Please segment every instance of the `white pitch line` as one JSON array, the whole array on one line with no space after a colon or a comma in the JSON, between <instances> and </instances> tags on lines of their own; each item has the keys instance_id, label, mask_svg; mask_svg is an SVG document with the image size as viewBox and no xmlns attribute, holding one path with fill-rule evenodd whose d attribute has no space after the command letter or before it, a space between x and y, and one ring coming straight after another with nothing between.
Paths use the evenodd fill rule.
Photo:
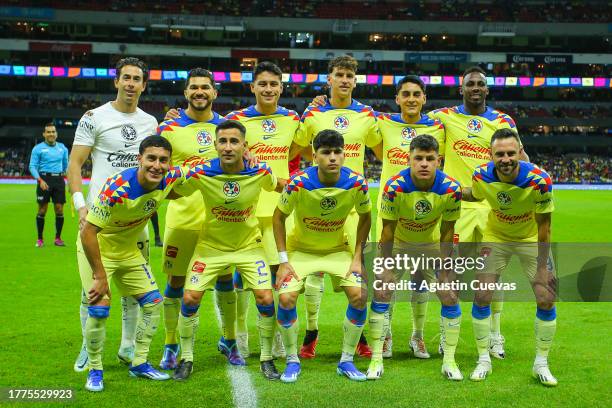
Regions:
<instances>
[{"instance_id":1,"label":"white pitch line","mask_svg":"<svg viewBox=\"0 0 612 408\"><path fill-rule=\"evenodd\" d=\"M256 408L258 404L257 395L248 370L244 367L228 365L226 371L232 386L232 396L235 407L240 408ZM215 298L214 307L219 327L220 329L222 326L221 317Z\"/></svg>"}]
</instances>

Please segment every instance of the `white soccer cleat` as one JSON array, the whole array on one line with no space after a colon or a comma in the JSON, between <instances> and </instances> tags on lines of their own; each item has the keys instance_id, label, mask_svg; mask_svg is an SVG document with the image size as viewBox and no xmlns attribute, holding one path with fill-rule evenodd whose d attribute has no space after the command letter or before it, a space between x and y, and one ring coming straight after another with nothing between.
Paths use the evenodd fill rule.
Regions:
<instances>
[{"instance_id":1,"label":"white soccer cleat","mask_svg":"<svg viewBox=\"0 0 612 408\"><path fill-rule=\"evenodd\" d=\"M125 365L129 366L134 358L135 354L135 346L130 346L126 347L123 347L119 349L117 356L119 362Z\"/></svg>"},{"instance_id":2,"label":"white soccer cleat","mask_svg":"<svg viewBox=\"0 0 612 408\"><path fill-rule=\"evenodd\" d=\"M477 382L484 381L488 374L492 373L492 365L490 361L478 361L476 368L474 370L470 376L470 379Z\"/></svg>"},{"instance_id":3,"label":"white soccer cleat","mask_svg":"<svg viewBox=\"0 0 612 408\"><path fill-rule=\"evenodd\" d=\"M544 386L554 387L558 385L558 381L552 374L548 366L549 365L534 365L532 373L534 377L539 380L541 384L546 385Z\"/></svg>"},{"instance_id":4,"label":"white soccer cleat","mask_svg":"<svg viewBox=\"0 0 612 408\"><path fill-rule=\"evenodd\" d=\"M458 366L455 362L452 362L448 363L443 363L441 370L442 375L446 378L453 381L462 381L464 378Z\"/></svg>"},{"instance_id":5,"label":"white soccer cleat","mask_svg":"<svg viewBox=\"0 0 612 408\"><path fill-rule=\"evenodd\" d=\"M491 335L489 342L489 354L493 357L499 359L505 359L505 352L504 347L505 339L503 335L499 334L497 335Z\"/></svg>"},{"instance_id":6,"label":"white soccer cleat","mask_svg":"<svg viewBox=\"0 0 612 408\"><path fill-rule=\"evenodd\" d=\"M250 354L249 350L248 339L248 332L243 332L245 333L236 333L236 344L239 352L243 357L244 358L248 358Z\"/></svg>"},{"instance_id":7,"label":"white soccer cleat","mask_svg":"<svg viewBox=\"0 0 612 408\"><path fill-rule=\"evenodd\" d=\"M423 359L429 359L430 355L427 350L424 342L423 339L413 337L413 338L410 339L409 346L413 352L413 353L416 358Z\"/></svg>"},{"instance_id":8,"label":"white soccer cleat","mask_svg":"<svg viewBox=\"0 0 612 408\"><path fill-rule=\"evenodd\" d=\"M392 337L385 337L384 344L383 342L382 357L385 358L392 358L392 352L393 342Z\"/></svg>"},{"instance_id":9,"label":"white soccer cleat","mask_svg":"<svg viewBox=\"0 0 612 408\"><path fill-rule=\"evenodd\" d=\"M366 376L368 380L376 380L381 378L384 372L384 370L383 361L381 360L372 359L369 365L368 369L366 373Z\"/></svg>"},{"instance_id":10,"label":"white soccer cleat","mask_svg":"<svg viewBox=\"0 0 612 408\"><path fill-rule=\"evenodd\" d=\"M273 340L272 351L272 356L277 359L280 358L286 358L286 352L282 339L282 337L279 331L275 331L275 335Z\"/></svg>"},{"instance_id":11,"label":"white soccer cleat","mask_svg":"<svg viewBox=\"0 0 612 408\"><path fill-rule=\"evenodd\" d=\"M86 346L84 343L75 362L73 367L75 372L81 372L85 371L88 367L88 355L87 351Z\"/></svg>"}]
</instances>

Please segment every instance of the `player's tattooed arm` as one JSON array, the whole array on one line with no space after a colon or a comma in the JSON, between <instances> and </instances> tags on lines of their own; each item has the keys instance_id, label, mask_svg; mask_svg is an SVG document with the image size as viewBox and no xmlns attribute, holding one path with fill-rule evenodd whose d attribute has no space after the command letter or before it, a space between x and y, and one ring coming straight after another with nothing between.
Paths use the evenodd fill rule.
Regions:
<instances>
[{"instance_id":1,"label":"player's tattooed arm","mask_svg":"<svg viewBox=\"0 0 612 408\"><path fill-rule=\"evenodd\" d=\"M534 290L538 304L542 303L546 304L547 308L552 307L556 298L557 290L557 280L555 274L554 268L549 268L549 257L552 257L550 244L551 240L551 212L547 213L536 213L535 216L538 232L538 244L537 267L534 285Z\"/></svg>"},{"instance_id":2,"label":"player's tattooed arm","mask_svg":"<svg viewBox=\"0 0 612 408\"><path fill-rule=\"evenodd\" d=\"M78 145L74 145L71 151L68 166L67 174L69 190L72 195L75 202L75 208L78 212L79 216L79 228L82 230L85 225L85 219L87 215L87 208L84 204L82 193L82 176L81 171L84 164L90 154L92 147L90 146ZM81 206L79 207L76 206L78 200L74 199L75 195L80 198Z\"/></svg>"},{"instance_id":3,"label":"player's tattooed arm","mask_svg":"<svg viewBox=\"0 0 612 408\"><path fill-rule=\"evenodd\" d=\"M88 293L88 300L90 304L94 305L100 301L109 291L109 288L106 273L102 262L97 235L102 229L86 221L85 225L81 231L81 240L84 252L92 269L94 280L91 290Z\"/></svg>"},{"instance_id":4,"label":"player's tattooed arm","mask_svg":"<svg viewBox=\"0 0 612 408\"><path fill-rule=\"evenodd\" d=\"M368 239L371 226L371 212L369 211L359 215L359 219L357 227L357 231L355 249L353 260L351 267L346 276L348 278L353 272L357 272L361 275L363 279L366 279L366 275L364 269L362 260L363 258L363 251Z\"/></svg>"}]
</instances>

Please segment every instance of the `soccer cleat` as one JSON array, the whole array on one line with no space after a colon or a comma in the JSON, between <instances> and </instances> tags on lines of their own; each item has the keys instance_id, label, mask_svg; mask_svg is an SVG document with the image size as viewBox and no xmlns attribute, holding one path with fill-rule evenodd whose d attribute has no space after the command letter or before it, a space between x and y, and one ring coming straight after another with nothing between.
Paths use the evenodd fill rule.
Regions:
<instances>
[{"instance_id":1,"label":"soccer cleat","mask_svg":"<svg viewBox=\"0 0 612 408\"><path fill-rule=\"evenodd\" d=\"M372 359L369 365L368 369L366 373L366 376L368 380L376 380L381 378L383 373L384 373L384 368L382 359Z\"/></svg>"},{"instance_id":2,"label":"soccer cleat","mask_svg":"<svg viewBox=\"0 0 612 408\"><path fill-rule=\"evenodd\" d=\"M412 337L410 340L409 345L415 357L421 359L429 359L430 355L427 350L424 341L420 338L416 338Z\"/></svg>"},{"instance_id":3,"label":"soccer cleat","mask_svg":"<svg viewBox=\"0 0 612 408\"><path fill-rule=\"evenodd\" d=\"M363 358L370 358L372 357L372 353L371 349L368 344L359 342L356 349L356 354Z\"/></svg>"},{"instance_id":4,"label":"soccer cleat","mask_svg":"<svg viewBox=\"0 0 612 408\"><path fill-rule=\"evenodd\" d=\"M499 334L497 335L491 335L489 342L489 354L493 357L499 359L505 359L505 352L504 347L505 339L503 335Z\"/></svg>"},{"instance_id":5,"label":"soccer cleat","mask_svg":"<svg viewBox=\"0 0 612 408\"><path fill-rule=\"evenodd\" d=\"M286 352L282 339L281 335L279 331L275 331L275 336L273 340L272 351L272 355L275 359L278 358L286 358Z\"/></svg>"},{"instance_id":6,"label":"soccer cleat","mask_svg":"<svg viewBox=\"0 0 612 408\"><path fill-rule=\"evenodd\" d=\"M441 371L442 375L448 379L454 381L462 381L464 377L463 376L456 363L454 361L451 363L443 363Z\"/></svg>"},{"instance_id":7,"label":"soccer cleat","mask_svg":"<svg viewBox=\"0 0 612 408\"><path fill-rule=\"evenodd\" d=\"M367 379L366 375L361 372L357 370L352 361L347 361L343 362L340 362L337 367L337 374L345 376L351 380L356 381L366 381Z\"/></svg>"},{"instance_id":8,"label":"soccer cleat","mask_svg":"<svg viewBox=\"0 0 612 408\"><path fill-rule=\"evenodd\" d=\"M533 377L539 380L541 384L546 385L544 386L554 387L558 385L558 381L552 374L548 366L549 365L534 365L532 371Z\"/></svg>"},{"instance_id":9,"label":"soccer cleat","mask_svg":"<svg viewBox=\"0 0 612 408\"><path fill-rule=\"evenodd\" d=\"M264 377L269 380L277 380L281 377L276 368L272 359L267 361L264 361L260 362L260 369L263 374Z\"/></svg>"},{"instance_id":10,"label":"soccer cleat","mask_svg":"<svg viewBox=\"0 0 612 408\"><path fill-rule=\"evenodd\" d=\"M189 377L193 370L193 362L191 361L185 361L183 358L179 363L177 368L175 370L173 375L173 379L179 381L183 381L187 379Z\"/></svg>"},{"instance_id":11,"label":"soccer cleat","mask_svg":"<svg viewBox=\"0 0 612 408\"><path fill-rule=\"evenodd\" d=\"M61 238L57 237L59 238L55 238L54 243L55 246L59 246L64 247L65 245L64 241Z\"/></svg>"},{"instance_id":12,"label":"soccer cleat","mask_svg":"<svg viewBox=\"0 0 612 408\"><path fill-rule=\"evenodd\" d=\"M134 359L135 348L134 346L130 346L128 347L121 347L118 352L117 357L120 363L127 365L130 365L133 359Z\"/></svg>"},{"instance_id":13,"label":"soccer cleat","mask_svg":"<svg viewBox=\"0 0 612 408\"><path fill-rule=\"evenodd\" d=\"M75 362L73 367L75 372L84 372L88 365L88 355L87 351L86 346L84 343Z\"/></svg>"},{"instance_id":14,"label":"soccer cleat","mask_svg":"<svg viewBox=\"0 0 612 408\"><path fill-rule=\"evenodd\" d=\"M35 247L38 247L39 248L44 246L44 243L42 239L38 239L36 242Z\"/></svg>"},{"instance_id":15,"label":"soccer cleat","mask_svg":"<svg viewBox=\"0 0 612 408\"><path fill-rule=\"evenodd\" d=\"M218 343L218 350L224 355L225 355L231 365L240 366L245 366L246 362L238 350L235 340L227 340L223 337L221 337Z\"/></svg>"},{"instance_id":16,"label":"soccer cleat","mask_svg":"<svg viewBox=\"0 0 612 408\"><path fill-rule=\"evenodd\" d=\"M250 355L249 347L248 342L248 332L243 332L245 333L236 333L236 342L238 349L240 353L244 358L248 358Z\"/></svg>"},{"instance_id":17,"label":"soccer cleat","mask_svg":"<svg viewBox=\"0 0 612 408\"><path fill-rule=\"evenodd\" d=\"M155 240L155 246L158 247L163 247L163 243L160 237L156 237Z\"/></svg>"},{"instance_id":18,"label":"soccer cleat","mask_svg":"<svg viewBox=\"0 0 612 408\"><path fill-rule=\"evenodd\" d=\"M89 371L85 388L90 391L94 392L98 392L103 391L104 387L103 382L103 372L104 371L100 370L93 369Z\"/></svg>"},{"instance_id":19,"label":"soccer cleat","mask_svg":"<svg viewBox=\"0 0 612 408\"><path fill-rule=\"evenodd\" d=\"M284 372L283 373L280 378L281 382L288 383L293 383L297 381L297 379L301 372L301 366L299 362L288 362Z\"/></svg>"},{"instance_id":20,"label":"soccer cleat","mask_svg":"<svg viewBox=\"0 0 612 408\"><path fill-rule=\"evenodd\" d=\"M306 343L301 346L299 354L298 354L300 358L306 359L310 359L315 358L316 354L316 348L318 341L318 336L308 343Z\"/></svg>"},{"instance_id":21,"label":"soccer cleat","mask_svg":"<svg viewBox=\"0 0 612 408\"><path fill-rule=\"evenodd\" d=\"M492 365L490 361L481 361L479 360L476 367L470 376L470 379L477 382L485 380L488 374L492 373Z\"/></svg>"},{"instance_id":22,"label":"soccer cleat","mask_svg":"<svg viewBox=\"0 0 612 408\"><path fill-rule=\"evenodd\" d=\"M392 337L385 337L385 339L383 343L382 356L384 358L392 358L392 352L393 342Z\"/></svg>"},{"instance_id":23,"label":"soccer cleat","mask_svg":"<svg viewBox=\"0 0 612 408\"><path fill-rule=\"evenodd\" d=\"M180 348L178 344L164 344L164 350L162 359L159 365L161 369L166 370L174 370L177 366L177 360Z\"/></svg>"},{"instance_id":24,"label":"soccer cleat","mask_svg":"<svg viewBox=\"0 0 612 408\"><path fill-rule=\"evenodd\" d=\"M130 366L129 371L129 375L133 377L147 378L152 380L161 381L170 379L170 376L166 373L161 372L157 370L147 362L146 362L134 367Z\"/></svg>"}]
</instances>

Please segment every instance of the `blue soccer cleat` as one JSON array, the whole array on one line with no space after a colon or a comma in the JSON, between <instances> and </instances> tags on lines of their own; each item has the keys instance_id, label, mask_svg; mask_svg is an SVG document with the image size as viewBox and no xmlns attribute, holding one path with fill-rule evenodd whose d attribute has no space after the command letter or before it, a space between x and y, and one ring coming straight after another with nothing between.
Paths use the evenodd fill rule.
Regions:
<instances>
[{"instance_id":1,"label":"blue soccer cleat","mask_svg":"<svg viewBox=\"0 0 612 408\"><path fill-rule=\"evenodd\" d=\"M287 383L293 383L297 381L298 377L301 372L301 366L299 362L289 362L280 378L282 382Z\"/></svg>"},{"instance_id":2,"label":"blue soccer cleat","mask_svg":"<svg viewBox=\"0 0 612 408\"><path fill-rule=\"evenodd\" d=\"M167 374L159 371L155 369L152 365L146 362L136 366L129 368L129 375L133 377L147 378L152 380L161 381L170 379L170 376Z\"/></svg>"},{"instance_id":3,"label":"blue soccer cleat","mask_svg":"<svg viewBox=\"0 0 612 408\"><path fill-rule=\"evenodd\" d=\"M180 348L178 344L166 344L164 347L163 357L159 365L161 369L166 370L175 370L178 364L177 358L179 353Z\"/></svg>"},{"instance_id":4,"label":"blue soccer cleat","mask_svg":"<svg viewBox=\"0 0 612 408\"><path fill-rule=\"evenodd\" d=\"M222 336L218 343L218 349L221 353L225 355L231 365L240 366L246 366L246 362L239 352L236 344L236 340L227 340Z\"/></svg>"},{"instance_id":5,"label":"blue soccer cleat","mask_svg":"<svg viewBox=\"0 0 612 408\"><path fill-rule=\"evenodd\" d=\"M367 381L367 376L358 370L357 370L352 361L347 361L343 362L340 362L337 367L337 374L345 376L351 380L356 381Z\"/></svg>"},{"instance_id":6,"label":"blue soccer cleat","mask_svg":"<svg viewBox=\"0 0 612 408\"><path fill-rule=\"evenodd\" d=\"M104 387L103 382L103 371L101 370L91 369L88 374L87 381L85 387L88 391L97 392L103 391Z\"/></svg>"}]
</instances>

